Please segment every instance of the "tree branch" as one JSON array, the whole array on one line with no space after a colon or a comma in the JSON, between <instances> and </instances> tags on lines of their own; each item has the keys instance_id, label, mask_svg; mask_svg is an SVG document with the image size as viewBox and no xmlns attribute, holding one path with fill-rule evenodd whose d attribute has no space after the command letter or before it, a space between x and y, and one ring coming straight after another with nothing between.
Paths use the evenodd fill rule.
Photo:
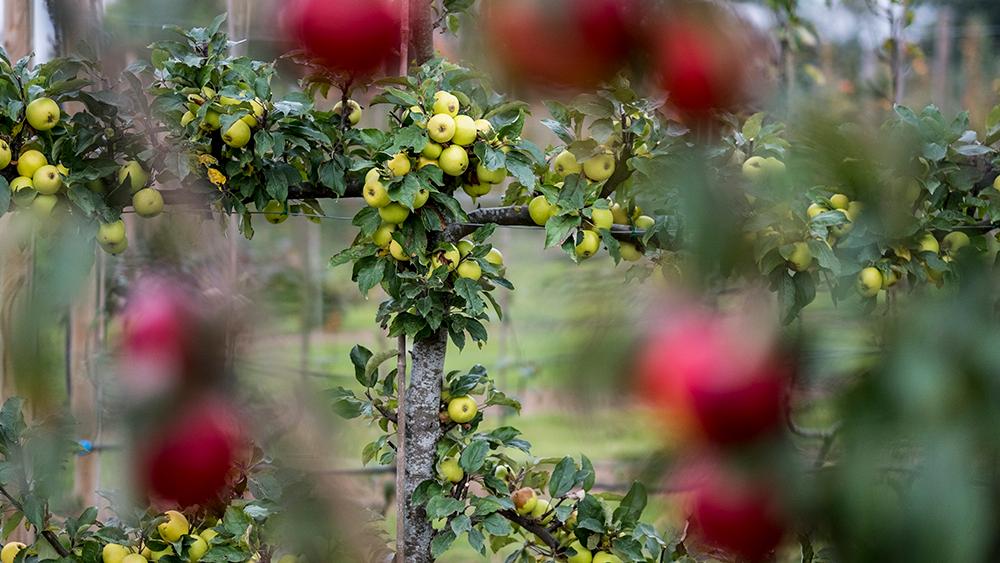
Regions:
<instances>
[{"instance_id":1,"label":"tree branch","mask_svg":"<svg viewBox=\"0 0 1000 563\"><path fill-rule=\"evenodd\" d=\"M61 557L69 557L70 553L58 540L57 536L51 530L39 530L40 535L50 544ZM9 494L5 488L0 484L0 494L7 499L18 512L24 513L23 505Z\"/></svg>"},{"instance_id":2,"label":"tree branch","mask_svg":"<svg viewBox=\"0 0 1000 563\"><path fill-rule=\"evenodd\" d=\"M486 224L494 224L502 226L523 226L541 228L532 220L528 211L528 205L482 208L473 211L468 214L468 222L449 225L443 235L444 240L454 242L472 233L479 227ZM623 225L614 225L611 230L612 235L621 240L633 240L641 238L645 231L636 229Z\"/></svg>"},{"instance_id":3,"label":"tree branch","mask_svg":"<svg viewBox=\"0 0 1000 563\"><path fill-rule=\"evenodd\" d=\"M523 517L513 510L507 509L497 512L502 516L512 522L533 533L547 545L554 553L558 552L560 545L558 540L552 535L548 529L539 522Z\"/></svg>"}]
</instances>

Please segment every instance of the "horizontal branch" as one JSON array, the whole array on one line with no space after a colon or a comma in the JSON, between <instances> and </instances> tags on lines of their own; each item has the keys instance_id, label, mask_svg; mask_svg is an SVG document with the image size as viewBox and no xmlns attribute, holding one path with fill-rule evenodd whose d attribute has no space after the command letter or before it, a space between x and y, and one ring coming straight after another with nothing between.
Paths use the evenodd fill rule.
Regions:
<instances>
[{"instance_id":1,"label":"horizontal branch","mask_svg":"<svg viewBox=\"0 0 1000 563\"><path fill-rule=\"evenodd\" d=\"M558 552L560 544L548 529L538 521L524 517L513 510L507 509L497 512L502 516L512 522L517 524L526 530L534 534L546 544L554 553Z\"/></svg>"},{"instance_id":2,"label":"horizontal branch","mask_svg":"<svg viewBox=\"0 0 1000 563\"><path fill-rule=\"evenodd\" d=\"M541 228L531 219L527 205L481 208L468 213L468 222L452 224L445 230L444 239L453 242L474 232L478 227L488 224L495 224L501 226L520 226ZM645 232L625 225L613 225L611 231L612 235L618 240L639 240Z\"/></svg>"}]
</instances>

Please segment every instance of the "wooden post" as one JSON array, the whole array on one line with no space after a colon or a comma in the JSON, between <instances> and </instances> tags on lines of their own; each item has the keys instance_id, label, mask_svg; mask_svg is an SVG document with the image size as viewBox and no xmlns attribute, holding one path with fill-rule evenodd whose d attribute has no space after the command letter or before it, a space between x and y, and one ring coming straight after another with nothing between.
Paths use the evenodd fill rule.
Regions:
<instances>
[{"instance_id":1,"label":"wooden post","mask_svg":"<svg viewBox=\"0 0 1000 563\"><path fill-rule=\"evenodd\" d=\"M941 6L936 27L934 43L934 57L932 73L932 101L939 107L948 107L948 92L950 85L950 64L952 39L951 34L953 22L953 12L949 6Z\"/></svg>"},{"instance_id":2,"label":"wooden post","mask_svg":"<svg viewBox=\"0 0 1000 563\"><path fill-rule=\"evenodd\" d=\"M33 48L33 3L29 0L4 0L4 24L3 37L4 47L13 62L29 54Z\"/></svg>"},{"instance_id":3,"label":"wooden post","mask_svg":"<svg viewBox=\"0 0 1000 563\"><path fill-rule=\"evenodd\" d=\"M97 311L99 302L98 289L101 285L98 280L100 269L96 261L80 296L71 308L68 319L67 382L71 408L77 426L78 438L94 440L97 434L99 413L95 386L97 382L90 368L90 363L99 342ZM75 457L74 480L74 497L84 506L97 505L99 458L95 454Z\"/></svg>"}]
</instances>

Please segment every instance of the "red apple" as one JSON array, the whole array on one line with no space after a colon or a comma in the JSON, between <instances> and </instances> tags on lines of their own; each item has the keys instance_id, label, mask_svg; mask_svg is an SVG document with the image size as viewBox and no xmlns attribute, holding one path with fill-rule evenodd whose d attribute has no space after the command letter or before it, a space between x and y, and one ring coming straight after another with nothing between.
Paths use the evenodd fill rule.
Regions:
<instances>
[{"instance_id":1,"label":"red apple","mask_svg":"<svg viewBox=\"0 0 1000 563\"><path fill-rule=\"evenodd\" d=\"M716 467L702 475L691 496L691 522L693 535L703 543L723 550L737 556L742 560L763 561L780 543L785 531L785 521L774 489L770 484L734 475Z\"/></svg>"},{"instance_id":2,"label":"red apple","mask_svg":"<svg viewBox=\"0 0 1000 563\"><path fill-rule=\"evenodd\" d=\"M687 311L674 316L656 328L641 349L637 364L637 389L644 401L661 410L665 417L685 430L692 430L709 442L720 445L741 444L765 437L779 429L783 422L785 390L790 368L772 348L771 344L739 333L747 328L733 323L718 315L703 311Z\"/></svg>"},{"instance_id":3,"label":"red apple","mask_svg":"<svg viewBox=\"0 0 1000 563\"><path fill-rule=\"evenodd\" d=\"M637 41L637 11L632 0L494 0L485 7L487 37L500 62L515 79L538 87L589 89L611 78L624 67Z\"/></svg>"},{"instance_id":4,"label":"red apple","mask_svg":"<svg viewBox=\"0 0 1000 563\"><path fill-rule=\"evenodd\" d=\"M237 414L223 401L216 399L204 399L172 412L169 419L161 421L151 435L141 437L142 441L138 448L138 481L148 497L174 503L182 507L208 503L217 497L229 483L230 472L234 469L242 443Z\"/></svg>"},{"instance_id":5,"label":"red apple","mask_svg":"<svg viewBox=\"0 0 1000 563\"><path fill-rule=\"evenodd\" d=\"M292 0L285 9L282 18L286 32L292 40L319 62L335 72L352 75L368 75L377 71L400 46L401 36L400 8L397 3L390 0Z\"/></svg>"}]
</instances>

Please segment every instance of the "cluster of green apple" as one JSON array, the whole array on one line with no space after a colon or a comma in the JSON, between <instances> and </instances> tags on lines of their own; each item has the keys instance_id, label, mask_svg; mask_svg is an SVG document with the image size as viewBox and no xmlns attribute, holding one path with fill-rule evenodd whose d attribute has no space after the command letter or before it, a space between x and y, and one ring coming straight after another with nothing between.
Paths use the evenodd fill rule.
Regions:
<instances>
[{"instance_id":1,"label":"cluster of green apple","mask_svg":"<svg viewBox=\"0 0 1000 563\"><path fill-rule=\"evenodd\" d=\"M250 142L253 129L259 126L261 121L265 118L265 107L260 99L252 96L248 88L242 91L245 97L237 98L219 95L214 89L207 86L200 89L188 88L180 93L187 95L188 109L182 116L180 122L181 127L186 127L195 121L199 114L203 116L198 125L198 130L211 134L222 129L222 115L238 114L239 118L234 120L219 136L226 145L235 149L241 149Z\"/></svg>"},{"instance_id":2,"label":"cluster of green apple","mask_svg":"<svg viewBox=\"0 0 1000 563\"><path fill-rule=\"evenodd\" d=\"M615 225L631 226L639 230L651 229L655 224L655 218L641 214L641 208L632 204L630 213L626 205L601 198L583 211L585 220L578 232L575 242L575 253L577 258L581 260L591 257L600 250L601 238L600 231L609 230ZM598 153L580 163L575 155L568 150L562 150L552 161L552 170L561 181L556 183L555 187L562 188L567 177L574 175L596 184L607 181L615 173L616 161L613 151L607 148L600 148ZM532 197L528 204L529 215L536 225L543 226L553 217L562 213L558 205L543 193ZM633 241L620 241L619 245L621 257L627 261L637 261L643 257L643 249Z\"/></svg>"}]
</instances>

